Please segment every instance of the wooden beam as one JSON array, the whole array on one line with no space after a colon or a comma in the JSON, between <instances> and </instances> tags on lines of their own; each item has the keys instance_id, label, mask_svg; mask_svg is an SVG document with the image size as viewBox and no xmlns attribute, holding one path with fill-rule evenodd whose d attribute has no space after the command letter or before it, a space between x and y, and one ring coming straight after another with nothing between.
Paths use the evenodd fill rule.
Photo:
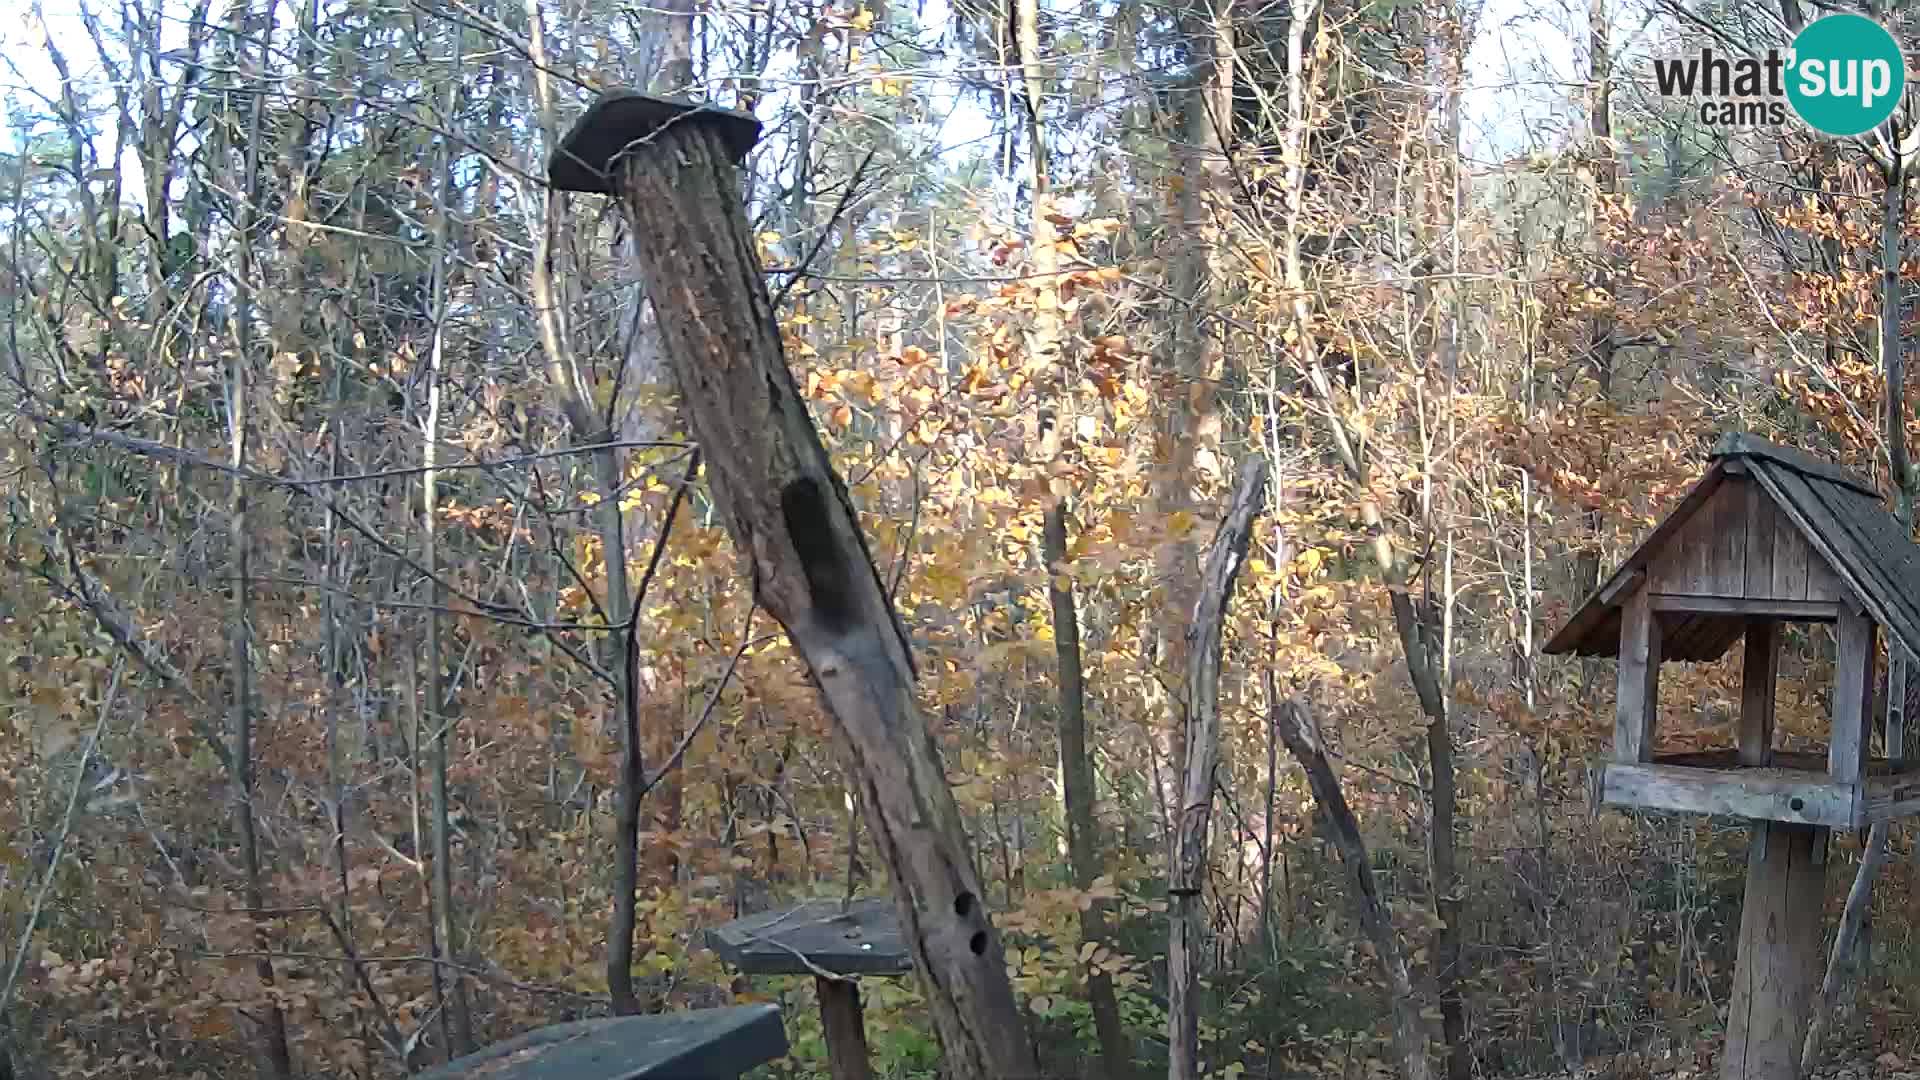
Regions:
<instances>
[{"instance_id":1,"label":"wooden beam","mask_svg":"<svg viewBox=\"0 0 1920 1080\"><path fill-rule=\"evenodd\" d=\"M1798 1080L1801 1043L1819 971L1827 828L1767 821L1754 825L1735 973L1729 1009L1726 1047L1722 1060L1722 1080Z\"/></svg>"},{"instance_id":2,"label":"wooden beam","mask_svg":"<svg viewBox=\"0 0 1920 1080\"><path fill-rule=\"evenodd\" d=\"M1622 762L1645 762L1652 756L1658 700L1658 682L1661 659L1661 628L1649 602L1649 595L1644 588L1631 593L1622 609L1617 674L1615 740L1615 760Z\"/></svg>"},{"instance_id":3,"label":"wooden beam","mask_svg":"<svg viewBox=\"0 0 1920 1080\"><path fill-rule=\"evenodd\" d=\"M868 1044L864 1032L863 1013L857 981L816 976L815 983L822 1016L824 1040L826 1044L832 1080L873 1080Z\"/></svg>"},{"instance_id":4,"label":"wooden beam","mask_svg":"<svg viewBox=\"0 0 1920 1080\"><path fill-rule=\"evenodd\" d=\"M1780 637L1778 621L1760 618L1748 618L1746 628L1741 711L1739 725L1739 762L1745 766L1766 766L1771 764L1773 736L1775 723L1775 698Z\"/></svg>"},{"instance_id":5,"label":"wooden beam","mask_svg":"<svg viewBox=\"0 0 1920 1080\"><path fill-rule=\"evenodd\" d=\"M1856 784L1862 779L1867 752L1868 719L1871 713L1872 677L1876 656L1876 624L1868 616L1844 610L1836 626L1837 654L1829 751L1829 773L1839 783Z\"/></svg>"},{"instance_id":6,"label":"wooden beam","mask_svg":"<svg viewBox=\"0 0 1920 1080\"><path fill-rule=\"evenodd\" d=\"M1599 598L1602 606L1612 606L1618 602L1621 597L1639 588L1646 581L1646 571L1641 568L1636 568L1625 576L1610 582L1600 591Z\"/></svg>"},{"instance_id":7,"label":"wooden beam","mask_svg":"<svg viewBox=\"0 0 1920 1080\"><path fill-rule=\"evenodd\" d=\"M1810 622L1832 622L1838 620L1845 607L1841 602L1762 598L1654 593L1650 598L1652 610L1663 613L1720 614Z\"/></svg>"},{"instance_id":8,"label":"wooden beam","mask_svg":"<svg viewBox=\"0 0 1920 1080\"><path fill-rule=\"evenodd\" d=\"M1798 776L1771 769L1764 773L1657 764L1610 762L1601 781L1601 798L1607 805L1838 827L1854 827L1855 788L1836 783L1816 773Z\"/></svg>"}]
</instances>

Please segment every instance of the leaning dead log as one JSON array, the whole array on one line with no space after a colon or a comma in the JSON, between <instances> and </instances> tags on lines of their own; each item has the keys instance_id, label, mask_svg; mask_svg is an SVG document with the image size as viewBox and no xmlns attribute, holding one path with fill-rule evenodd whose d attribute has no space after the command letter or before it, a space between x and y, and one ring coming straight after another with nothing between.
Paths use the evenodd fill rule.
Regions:
<instances>
[{"instance_id":1,"label":"leaning dead log","mask_svg":"<svg viewBox=\"0 0 1920 1080\"><path fill-rule=\"evenodd\" d=\"M1413 987L1408 962L1377 884L1363 836L1323 742L1316 722L1301 699L1280 700L1271 670L1266 677L1267 694L1273 714L1270 720L1284 745L1305 770L1311 792L1327 822L1348 875L1350 899L1374 950L1387 984L1393 1044L1403 1080L1432 1080L1434 1075L1429 1054L1428 1034Z\"/></svg>"},{"instance_id":2,"label":"leaning dead log","mask_svg":"<svg viewBox=\"0 0 1920 1080\"><path fill-rule=\"evenodd\" d=\"M1267 472L1264 459L1253 457L1243 465L1229 506L1204 559L1200 592L1186 630L1188 665L1185 696L1183 793L1175 824L1174 849L1170 854L1168 971L1169 987L1168 1023L1170 1080L1198 1080L1198 963L1205 950L1199 902L1206 875L1210 816L1219 752L1218 688L1225 614L1240 567L1245 560L1253 524L1264 504Z\"/></svg>"},{"instance_id":3,"label":"leaning dead log","mask_svg":"<svg viewBox=\"0 0 1920 1080\"><path fill-rule=\"evenodd\" d=\"M812 673L830 714L867 822L893 878L901 926L944 1053L946 1069L955 1080L1014 1080L1038 1074L938 750L915 703L909 644L868 551L853 505L825 450L783 354L774 312L742 203L735 165L758 137L758 121L742 113L618 92L604 96L575 126L548 166L556 187L613 194L622 202L633 233L633 251L681 397L682 416L704 455L709 488L754 584L756 600L779 621Z\"/></svg>"}]
</instances>

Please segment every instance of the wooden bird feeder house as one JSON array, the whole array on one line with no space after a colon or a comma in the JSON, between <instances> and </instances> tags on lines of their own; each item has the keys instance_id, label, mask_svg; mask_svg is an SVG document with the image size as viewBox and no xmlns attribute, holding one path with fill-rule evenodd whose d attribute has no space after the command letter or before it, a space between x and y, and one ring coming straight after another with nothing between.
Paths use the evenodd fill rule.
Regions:
<instances>
[{"instance_id":1,"label":"wooden bird feeder house","mask_svg":"<svg viewBox=\"0 0 1920 1080\"><path fill-rule=\"evenodd\" d=\"M846 904L836 901L811 901L788 909L744 917L706 932L707 945L742 974L814 975L833 1080L873 1080L856 976L900 976L913 972L913 959L902 937L893 902L883 899L862 899Z\"/></svg>"},{"instance_id":2,"label":"wooden bird feeder house","mask_svg":"<svg viewBox=\"0 0 1920 1080\"><path fill-rule=\"evenodd\" d=\"M1614 657L1618 660L1613 755L1600 767L1599 794L1606 805L1745 818L1755 822L1723 1073L1727 1080L1795 1080L1819 966L1826 843L1832 828L1856 829L1920 812L1920 771L1903 761L1905 692L1890 693L1881 757L1871 756L1873 687L1878 635L1903 659L1920 647L1920 551L1871 486L1830 462L1741 433L1729 433L1714 447L1709 470L1543 649L1546 653ZM1662 662L1716 660L1744 641L1744 679L1735 750L1662 754L1657 751L1658 676ZM1774 749L1775 686L1782 623L1830 623L1838 646L1827 754L1789 753Z\"/></svg>"}]
</instances>

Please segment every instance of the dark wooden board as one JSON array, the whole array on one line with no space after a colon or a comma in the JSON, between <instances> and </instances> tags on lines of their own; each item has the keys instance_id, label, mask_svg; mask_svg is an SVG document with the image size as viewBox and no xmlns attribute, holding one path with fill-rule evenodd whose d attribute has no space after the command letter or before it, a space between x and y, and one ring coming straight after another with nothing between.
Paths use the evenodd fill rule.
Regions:
<instances>
[{"instance_id":1,"label":"dark wooden board","mask_svg":"<svg viewBox=\"0 0 1920 1080\"><path fill-rule=\"evenodd\" d=\"M1747 491L1755 485L1745 477L1729 477L1711 503L1713 533L1709 538L1709 556L1712 563L1711 586L1706 591L1714 595L1729 597L1741 597L1745 595L1747 547Z\"/></svg>"},{"instance_id":2,"label":"dark wooden board","mask_svg":"<svg viewBox=\"0 0 1920 1080\"><path fill-rule=\"evenodd\" d=\"M1748 543L1744 595L1748 597L1772 597L1773 566L1777 516L1770 498L1762 486L1749 477L1742 486L1747 502L1747 519L1745 538Z\"/></svg>"},{"instance_id":3,"label":"dark wooden board","mask_svg":"<svg viewBox=\"0 0 1920 1080\"><path fill-rule=\"evenodd\" d=\"M1667 544L1692 516L1716 491L1726 477L1726 470L1716 463L1677 503L1606 582L1581 604L1567 623L1542 648L1546 654L1574 653L1579 655L1612 656L1617 653L1619 637L1618 606L1626 598L1619 586L1625 579L1644 570L1653 556L1666 548Z\"/></svg>"},{"instance_id":4,"label":"dark wooden board","mask_svg":"<svg viewBox=\"0 0 1920 1080\"><path fill-rule=\"evenodd\" d=\"M708 945L739 972L750 974L818 974L816 968L837 975L900 975L912 971L912 958L901 934L894 902L884 898L857 899L843 911L840 901L816 901L781 910L742 918L707 931L704 937Z\"/></svg>"},{"instance_id":5,"label":"dark wooden board","mask_svg":"<svg viewBox=\"0 0 1920 1080\"><path fill-rule=\"evenodd\" d=\"M1776 598L1802 600L1806 597L1809 564L1817 558L1804 536L1787 514L1782 513L1776 504L1775 511L1776 522L1771 582L1769 595ZM1749 474L1759 479L1757 472ZM1756 486L1764 485L1756 481Z\"/></svg>"},{"instance_id":6,"label":"dark wooden board","mask_svg":"<svg viewBox=\"0 0 1920 1080\"><path fill-rule=\"evenodd\" d=\"M611 173L631 145L649 138L668 125L679 121L717 124L736 162L750 151L760 134L760 121L750 114L693 100L656 97L618 88L604 93L580 118L552 154L548 164L549 182L560 190L612 195Z\"/></svg>"},{"instance_id":7,"label":"dark wooden board","mask_svg":"<svg viewBox=\"0 0 1920 1080\"><path fill-rule=\"evenodd\" d=\"M419 1080L734 1080L748 1071L786 1055L788 1046L778 1007L769 1003L641 1016L602 1018L540 1028L420 1075Z\"/></svg>"}]
</instances>

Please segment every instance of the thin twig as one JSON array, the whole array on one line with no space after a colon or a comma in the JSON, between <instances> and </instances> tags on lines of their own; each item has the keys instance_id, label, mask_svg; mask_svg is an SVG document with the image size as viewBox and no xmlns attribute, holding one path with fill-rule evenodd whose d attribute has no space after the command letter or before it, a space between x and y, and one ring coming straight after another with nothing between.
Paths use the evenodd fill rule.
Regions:
<instances>
[{"instance_id":1,"label":"thin twig","mask_svg":"<svg viewBox=\"0 0 1920 1080\"><path fill-rule=\"evenodd\" d=\"M854 172L827 222L822 225L813 245L797 266L769 272L782 272L792 274L774 295L770 307L777 312L788 293L800 278L808 275L808 269L824 247L827 240L833 233L833 226L845 212L859 192L860 182L877 151L870 149Z\"/></svg>"}]
</instances>

